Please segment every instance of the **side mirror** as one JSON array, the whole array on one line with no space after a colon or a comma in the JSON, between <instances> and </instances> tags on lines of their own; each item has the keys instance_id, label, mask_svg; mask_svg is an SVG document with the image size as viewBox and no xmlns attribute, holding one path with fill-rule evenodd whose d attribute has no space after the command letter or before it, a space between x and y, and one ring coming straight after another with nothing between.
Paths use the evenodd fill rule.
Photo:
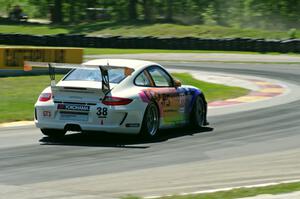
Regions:
<instances>
[{"instance_id":1,"label":"side mirror","mask_svg":"<svg viewBox=\"0 0 300 199\"><path fill-rule=\"evenodd\" d=\"M174 81L174 85L177 89L177 87L181 87L181 85L182 85L180 80L175 79Z\"/></svg>"}]
</instances>

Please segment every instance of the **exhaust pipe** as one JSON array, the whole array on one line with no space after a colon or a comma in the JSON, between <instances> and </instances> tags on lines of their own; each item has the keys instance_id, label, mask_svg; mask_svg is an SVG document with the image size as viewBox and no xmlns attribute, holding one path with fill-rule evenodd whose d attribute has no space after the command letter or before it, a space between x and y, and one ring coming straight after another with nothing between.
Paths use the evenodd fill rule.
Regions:
<instances>
[{"instance_id":1,"label":"exhaust pipe","mask_svg":"<svg viewBox=\"0 0 300 199\"><path fill-rule=\"evenodd\" d=\"M67 124L64 129L66 130L64 131L82 131L81 127L79 126L81 125L75 124Z\"/></svg>"}]
</instances>

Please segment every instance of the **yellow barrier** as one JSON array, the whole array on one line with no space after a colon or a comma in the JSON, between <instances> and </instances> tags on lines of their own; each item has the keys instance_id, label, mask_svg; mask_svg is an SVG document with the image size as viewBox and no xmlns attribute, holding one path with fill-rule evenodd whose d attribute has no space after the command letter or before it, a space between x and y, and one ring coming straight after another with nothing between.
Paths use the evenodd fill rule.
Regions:
<instances>
[{"instance_id":1,"label":"yellow barrier","mask_svg":"<svg viewBox=\"0 0 300 199\"><path fill-rule=\"evenodd\" d=\"M48 62L65 63L82 63L83 59L83 48L55 48L45 47L47 48L41 47L0 47L0 68L14 68L18 69L24 65L24 61Z\"/></svg>"}]
</instances>

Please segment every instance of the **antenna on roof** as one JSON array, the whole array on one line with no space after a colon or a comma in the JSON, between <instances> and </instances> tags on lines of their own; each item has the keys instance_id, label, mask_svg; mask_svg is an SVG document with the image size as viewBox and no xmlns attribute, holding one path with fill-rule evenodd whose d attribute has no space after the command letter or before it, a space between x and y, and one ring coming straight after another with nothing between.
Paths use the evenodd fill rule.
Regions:
<instances>
[{"instance_id":1,"label":"antenna on roof","mask_svg":"<svg viewBox=\"0 0 300 199\"><path fill-rule=\"evenodd\" d=\"M107 58L107 66L109 66L109 60Z\"/></svg>"}]
</instances>

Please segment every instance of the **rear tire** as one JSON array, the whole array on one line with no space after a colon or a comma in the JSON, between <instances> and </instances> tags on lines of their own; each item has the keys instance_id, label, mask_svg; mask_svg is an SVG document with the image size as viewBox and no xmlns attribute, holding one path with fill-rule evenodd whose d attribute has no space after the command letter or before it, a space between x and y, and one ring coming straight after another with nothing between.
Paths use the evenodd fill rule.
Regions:
<instances>
[{"instance_id":1,"label":"rear tire","mask_svg":"<svg viewBox=\"0 0 300 199\"><path fill-rule=\"evenodd\" d=\"M205 110L206 112L204 101L200 96L197 96L195 100L191 114L191 126L194 128L198 129L205 125L205 119L206 115Z\"/></svg>"},{"instance_id":2,"label":"rear tire","mask_svg":"<svg viewBox=\"0 0 300 199\"><path fill-rule=\"evenodd\" d=\"M140 130L140 135L145 138L152 138L156 136L159 128L159 112L158 108L154 102L150 102L148 105L144 114L141 131Z\"/></svg>"},{"instance_id":3,"label":"rear tire","mask_svg":"<svg viewBox=\"0 0 300 199\"><path fill-rule=\"evenodd\" d=\"M49 129L41 129L41 132L45 135L51 138L62 138L66 133L66 131L65 130Z\"/></svg>"}]
</instances>

